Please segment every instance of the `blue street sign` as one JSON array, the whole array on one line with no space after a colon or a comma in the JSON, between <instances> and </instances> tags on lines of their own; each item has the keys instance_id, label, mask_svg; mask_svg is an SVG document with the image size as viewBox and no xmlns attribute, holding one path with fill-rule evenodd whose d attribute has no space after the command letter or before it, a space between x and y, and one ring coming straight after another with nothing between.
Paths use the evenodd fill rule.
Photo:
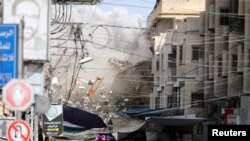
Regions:
<instances>
[{"instance_id":1,"label":"blue street sign","mask_svg":"<svg viewBox=\"0 0 250 141\"><path fill-rule=\"evenodd\" d=\"M18 25L16 24L1 24L0 27L0 88L1 88L10 80L17 77L17 71L18 65L17 67L18 62L17 57L18 59Z\"/></svg>"}]
</instances>

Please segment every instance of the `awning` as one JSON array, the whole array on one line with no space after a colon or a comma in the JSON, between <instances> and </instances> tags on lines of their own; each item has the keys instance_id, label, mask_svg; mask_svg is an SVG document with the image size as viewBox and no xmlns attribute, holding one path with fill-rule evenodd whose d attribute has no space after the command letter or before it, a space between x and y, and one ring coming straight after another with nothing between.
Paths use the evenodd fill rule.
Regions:
<instances>
[{"instance_id":1,"label":"awning","mask_svg":"<svg viewBox=\"0 0 250 141\"><path fill-rule=\"evenodd\" d=\"M152 123L161 125L170 126L183 126L192 125L202 122L206 120L205 118L198 118L192 115L190 116L181 116L165 117L150 117L146 118L146 122L148 123Z\"/></svg>"},{"instance_id":2,"label":"awning","mask_svg":"<svg viewBox=\"0 0 250 141\"><path fill-rule=\"evenodd\" d=\"M113 130L114 132L123 133L129 133L134 132L142 128L145 124L145 120L134 119L128 118L115 118L113 119L112 120L113 126Z\"/></svg>"},{"instance_id":3,"label":"awning","mask_svg":"<svg viewBox=\"0 0 250 141\"><path fill-rule=\"evenodd\" d=\"M126 115L131 116L143 113L147 112L154 111L154 109L144 108L140 108L136 109L130 109L126 111L121 112L122 115Z\"/></svg>"},{"instance_id":4,"label":"awning","mask_svg":"<svg viewBox=\"0 0 250 141\"><path fill-rule=\"evenodd\" d=\"M74 133L86 131L87 129L87 128L80 126L72 124L66 121L65 122L64 120L63 125L64 132L70 133Z\"/></svg>"},{"instance_id":5,"label":"awning","mask_svg":"<svg viewBox=\"0 0 250 141\"><path fill-rule=\"evenodd\" d=\"M128 118L113 118L112 120L113 126L113 130L114 132L123 133L131 133L136 131L145 127L146 123L158 125L169 126L190 126L195 124L200 123L206 120L205 118L198 118L194 115L189 115L185 116L180 116L162 117L158 117L160 116L154 117L148 117L144 120Z\"/></svg>"},{"instance_id":6,"label":"awning","mask_svg":"<svg viewBox=\"0 0 250 141\"><path fill-rule=\"evenodd\" d=\"M176 108L164 108L155 110L151 110L136 114L132 115L129 116L134 117L147 117L156 116L160 116L163 114L161 113L168 112L177 111L181 109L178 107L174 107Z\"/></svg>"},{"instance_id":7,"label":"awning","mask_svg":"<svg viewBox=\"0 0 250 141\"><path fill-rule=\"evenodd\" d=\"M107 127L105 123L103 121L98 115L90 113L80 109L71 107L64 105L63 108L63 117L64 121L66 121L79 126L83 127L87 129L98 128L105 128Z\"/></svg>"},{"instance_id":8,"label":"awning","mask_svg":"<svg viewBox=\"0 0 250 141\"><path fill-rule=\"evenodd\" d=\"M141 112L137 112L136 114L136 112L128 114L125 113L127 112L122 112L125 114L131 117L146 117L161 116L163 113L172 112L183 110L179 107L175 107L173 108L169 108L153 109L149 109ZM187 105L182 108L187 108L191 107L191 105Z\"/></svg>"}]
</instances>

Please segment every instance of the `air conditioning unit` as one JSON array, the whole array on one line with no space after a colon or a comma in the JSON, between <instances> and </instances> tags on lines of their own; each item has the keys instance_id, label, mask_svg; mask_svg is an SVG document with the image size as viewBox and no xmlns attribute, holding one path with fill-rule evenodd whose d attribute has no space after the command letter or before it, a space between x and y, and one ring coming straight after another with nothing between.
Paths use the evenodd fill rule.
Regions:
<instances>
[{"instance_id":1,"label":"air conditioning unit","mask_svg":"<svg viewBox=\"0 0 250 141\"><path fill-rule=\"evenodd\" d=\"M199 25L200 23L199 30L200 35L204 35L205 33L205 25L204 27L205 23L205 19L206 15L205 17L206 13L205 12L201 12L200 14Z\"/></svg>"},{"instance_id":2,"label":"air conditioning unit","mask_svg":"<svg viewBox=\"0 0 250 141\"><path fill-rule=\"evenodd\" d=\"M229 26L223 26L223 36L228 36L229 34Z\"/></svg>"},{"instance_id":3,"label":"air conditioning unit","mask_svg":"<svg viewBox=\"0 0 250 141\"><path fill-rule=\"evenodd\" d=\"M52 0L52 3L55 4L68 4L83 5L94 5L101 2L101 0Z\"/></svg>"},{"instance_id":4,"label":"air conditioning unit","mask_svg":"<svg viewBox=\"0 0 250 141\"><path fill-rule=\"evenodd\" d=\"M157 89L158 92L161 92L162 90L161 86L160 88L159 86Z\"/></svg>"}]
</instances>

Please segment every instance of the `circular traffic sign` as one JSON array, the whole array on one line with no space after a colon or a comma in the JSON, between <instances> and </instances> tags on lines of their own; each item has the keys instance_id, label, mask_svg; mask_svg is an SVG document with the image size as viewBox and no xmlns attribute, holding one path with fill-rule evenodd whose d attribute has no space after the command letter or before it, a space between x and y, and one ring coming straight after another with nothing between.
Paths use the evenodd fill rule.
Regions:
<instances>
[{"instance_id":1,"label":"circular traffic sign","mask_svg":"<svg viewBox=\"0 0 250 141\"><path fill-rule=\"evenodd\" d=\"M3 101L12 111L16 110L21 111L26 111L26 110L34 101L34 96L32 87L25 81L23 80L13 79L7 83L3 88Z\"/></svg>"},{"instance_id":2,"label":"circular traffic sign","mask_svg":"<svg viewBox=\"0 0 250 141\"><path fill-rule=\"evenodd\" d=\"M9 126L8 125L7 133L7 137L9 141L29 141L31 134L30 126L24 121L22 120L16 120L12 122L11 122Z\"/></svg>"}]
</instances>

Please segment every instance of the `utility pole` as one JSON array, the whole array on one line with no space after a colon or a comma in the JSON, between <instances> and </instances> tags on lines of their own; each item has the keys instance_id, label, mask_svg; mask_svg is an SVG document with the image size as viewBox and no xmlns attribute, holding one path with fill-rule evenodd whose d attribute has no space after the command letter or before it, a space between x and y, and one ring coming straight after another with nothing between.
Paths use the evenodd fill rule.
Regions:
<instances>
[{"instance_id":1,"label":"utility pole","mask_svg":"<svg viewBox=\"0 0 250 141\"><path fill-rule=\"evenodd\" d=\"M24 79L24 61L23 56L24 40L24 35L23 30L25 25L24 18L23 16L21 22L20 20L19 29L19 40L18 57L18 79ZM35 125L38 123L37 120L36 115L34 113L34 108L32 105L30 108L30 115L29 121L25 121L29 124L30 124L30 127L33 132L32 136L31 137L30 141L38 141L38 133L36 128L39 128ZM17 111L15 111L15 115L16 119L21 119L22 117L22 113ZM23 120L27 120L26 119L28 115L25 112L25 119Z\"/></svg>"},{"instance_id":2,"label":"utility pole","mask_svg":"<svg viewBox=\"0 0 250 141\"><path fill-rule=\"evenodd\" d=\"M18 29L19 27L19 40L18 38L19 42L18 55L18 79L23 79L23 38L24 40L23 35L24 22L23 18L24 20L23 16L22 19L20 23ZM21 119L21 112L15 111L15 115L16 119Z\"/></svg>"}]
</instances>

